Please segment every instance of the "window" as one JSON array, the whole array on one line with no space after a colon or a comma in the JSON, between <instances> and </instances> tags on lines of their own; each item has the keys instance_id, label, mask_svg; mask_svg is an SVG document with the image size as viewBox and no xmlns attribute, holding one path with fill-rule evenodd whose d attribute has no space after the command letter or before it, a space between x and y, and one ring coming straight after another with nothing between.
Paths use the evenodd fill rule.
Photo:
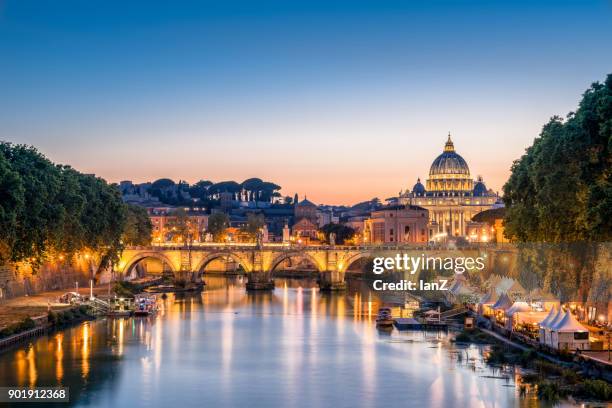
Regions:
<instances>
[{"instance_id":1,"label":"window","mask_svg":"<svg viewBox=\"0 0 612 408\"><path fill-rule=\"evenodd\" d=\"M589 332L575 332L574 335L574 339L577 340L588 340L589 338Z\"/></svg>"}]
</instances>

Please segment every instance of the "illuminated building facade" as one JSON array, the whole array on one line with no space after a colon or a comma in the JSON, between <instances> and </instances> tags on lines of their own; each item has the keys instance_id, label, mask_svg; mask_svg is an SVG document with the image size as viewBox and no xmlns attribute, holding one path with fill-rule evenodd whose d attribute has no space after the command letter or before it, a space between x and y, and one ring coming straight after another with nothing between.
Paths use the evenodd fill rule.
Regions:
<instances>
[{"instance_id":1,"label":"illuminated building facade","mask_svg":"<svg viewBox=\"0 0 612 408\"><path fill-rule=\"evenodd\" d=\"M429 176L424 186L419 179L412 189L400 194L398 201L401 204L406 204L418 206L425 208L429 211L429 227L430 239L436 239L436 237L457 236L469 238L469 232L476 226L472 224L472 217L481 212L494 207L500 198L491 190L487 189L481 176L473 180L467 163L455 150L454 144L449 133L443 152L434 161L430 167ZM488 236L480 234L478 239L486 241Z\"/></svg>"}]
</instances>

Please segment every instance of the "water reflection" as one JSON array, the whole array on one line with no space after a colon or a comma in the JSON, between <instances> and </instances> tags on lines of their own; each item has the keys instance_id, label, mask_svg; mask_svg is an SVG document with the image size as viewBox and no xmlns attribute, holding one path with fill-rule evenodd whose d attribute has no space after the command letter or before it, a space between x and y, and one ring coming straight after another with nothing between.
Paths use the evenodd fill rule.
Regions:
<instances>
[{"instance_id":1,"label":"water reflection","mask_svg":"<svg viewBox=\"0 0 612 408\"><path fill-rule=\"evenodd\" d=\"M0 370L3 385L69 385L73 406L155 407L176 406L213 406L217 407L256 406L327 407L331 405L369 407L402 404L429 407L468 406L499 407L517 407L538 406L535 399L520 399L514 385L517 380L512 373L500 373L483 363L483 348L473 347L455 348L444 333L376 331L373 320L381 301L361 281L349 282L349 291L344 294L319 293L313 280L278 280L276 291L265 293L247 293L242 278L207 277L207 289L201 294L170 295L160 301L160 311L156 317L106 319L85 323L77 327L45 337L0 356Z\"/></svg>"}]
</instances>

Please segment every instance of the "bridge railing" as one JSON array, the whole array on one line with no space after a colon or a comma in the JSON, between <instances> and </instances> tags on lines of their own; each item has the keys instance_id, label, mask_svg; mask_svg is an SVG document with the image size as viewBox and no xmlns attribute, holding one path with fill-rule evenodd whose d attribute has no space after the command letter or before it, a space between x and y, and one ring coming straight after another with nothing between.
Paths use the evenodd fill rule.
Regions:
<instances>
[{"instance_id":1,"label":"bridge railing","mask_svg":"<svg viewBox=\"0 0 612 408\"><path fill-rule=\"evenodd\" d=\"M294 244L266 243L259 247L255 244L247 243L197 243L176 245L176 243L162 244L157 243L150 246L133 246L125 248L131 250L233 250L253 250L257 249L285 251L306 250L335 250L358 251L370 251L374 250L381 251L416 250L472 250L492 248L496 247L496 244L484 244L482 243L458 247L449 247L444 245L419 243L385 244L349 245L316 245Z\"/></svg>"}]
</instances>

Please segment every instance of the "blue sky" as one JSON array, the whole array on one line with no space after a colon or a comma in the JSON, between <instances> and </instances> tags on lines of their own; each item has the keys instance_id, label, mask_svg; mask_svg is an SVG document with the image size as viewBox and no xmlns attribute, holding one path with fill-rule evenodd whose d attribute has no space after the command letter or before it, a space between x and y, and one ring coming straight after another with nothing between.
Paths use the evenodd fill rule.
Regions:
<instances>
[{"instance_id":1,"label":"blue sky","mask_svg":"<svg viewBox=\"0 0 612 408\"><path fill-rule=\"evenodd\" d=\"M52 1L0 0L0 139L35 145L53 160L116 181L127 179L142 181L165 177L190 181L240 179L257 176L277 182L286 194L301 193L320 203L350 203L374 197L388 197L426 177L431 162L441 151L448 131L452 132L457 150L467 161L474 176L481 174L490 187L500 190L513 160L519 157L551 116L574 110L582 92L593 82L612 72L612 3L580 1L532 2L422 1L236 1L196 2Z\"/></svg>"}]
</instances>

